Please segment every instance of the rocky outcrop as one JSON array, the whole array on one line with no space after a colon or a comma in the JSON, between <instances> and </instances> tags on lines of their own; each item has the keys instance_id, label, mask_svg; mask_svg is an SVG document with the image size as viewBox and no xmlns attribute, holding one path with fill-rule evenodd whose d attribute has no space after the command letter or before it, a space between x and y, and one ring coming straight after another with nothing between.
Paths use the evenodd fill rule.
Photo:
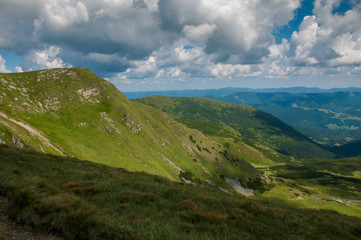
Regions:
<instances>
[{"instance_id":1,"label":"rocky outcrop","mask_svg":"<svg viewBox=\"0 0 361 240\"><path fill-rule=\"evenodd\" d=\"M130 113L126 113L124 114L122 119L123 119L126 125L127 126L131 129L133 133L136 133L141 132L143 127L139 124L138 124L131 119L130 117Z\"/></svg>"},{"instance_id":2,"label":"rocky outcrop","mask_svg":"<svg viewBox=\"0 0 361 240\"><path fill-rule=\"evenodd\" d=\"M14 134L12 134L12 142L19 148L24 148L24 143L22 143L20 139Z\"/></svg>"}]
</instances>

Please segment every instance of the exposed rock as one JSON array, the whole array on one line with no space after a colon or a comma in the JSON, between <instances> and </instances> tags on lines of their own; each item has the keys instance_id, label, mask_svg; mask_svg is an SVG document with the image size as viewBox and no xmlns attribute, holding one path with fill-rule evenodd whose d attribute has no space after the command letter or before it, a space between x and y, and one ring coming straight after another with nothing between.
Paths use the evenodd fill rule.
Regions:
<instances>
[{"instance_id":1,"label":"exposed rock","mask_svg":"<svg viewBox=\"0 0 361 240\"><path fill-rule=\"evenodd\" d=\"M235 180L225 177L225 181L231 186L233 187L235 191L246 196L252 196L254 195L254 191L253 189L249 189L242 187L238 180Z\"/></svg>"},{"instance_id":2,"label":"exposed rock","mask_svg":"<svg viewBox=\"0 0 361 240\"><path fill-rule=\"evenodd\" d=\"M81 89L77 90L78 94L80 95L87 100L92 103L99 103L100 101L100 100L96 98L96 97L100 94L98 89L94 88L90 89Z\"/></svg>"},{"instance_id":3,"label":"exposed rock","mask_svg":"<svg viewBox=\"0 0 361 240\"><path fill-rule=\"evenodd\" d=\"M212 186L216 186L216 184L212 181L208 179L207 179L204 181L208 183L208 184Z\"/></svg>"},{"instance_id":4,"label":"exposed rock","mask_svg":"<svg viewBox=\"0 0 361 240\"><path fill-rule=\"evenodd\" d=\"M270 179L268 174L265 172L261 175L262 180L266 182L267 184L271 184L272 183L271 179Z\"/></svg>"},{"instance_id":5,"label":"exposed rock","mask_svg":"<svg viewBox=\"0 0 361 240\"><path fill-rule=\"evenodd\" d=\"M68 70L70 71L67 72L67 76L68 76L73 79L74 79L78 78L78 74L76 72Z\"/></svg>"},{"instance_id":6,"label":"exposed rock","mask_svg":"<svg viewBox=\"0 0 361 240\"><path fill-rule=\"evenodd\" d=\"M106 126L103 126L104 129L109 133L111 133L111 129Z\"/></svg>"},{"instance_id":7,"label":"exposed rock","mask_svg":"<svg viewBox=\"0 0 361 240\"><path fill-rule=\"evenodd\" d=\"M181 172L185 172L184 171L170 160L165 156L163 154L159 153L163 159L164 160L170 165L176 169L179 173Z\"/></svg>"},{"instance_id":8,"label":"exposed rock","mask_svg":"<svg viewBox=\"0 0 361 240\"><path fill-rule=\"evenodd\" d=\"M195 185L192 181L188 180L183 177L179 178L186 183L189 184L194 184Z\"/></svg>"},{"instance_id":9,"label":"exposed rock","mask_svg":"<svg viewBox=\"0 0 361 240\"><path fill-rule=\"evenodd\" d=\"M24 147L24 143L21 142L21 141L16 135L12 134L12 142L19 148L23 148Z\"/></svg>"},{"instance_id":10,"label":"exposed rock","mask_svg":"<svg viewBox=\"0 0 361 240\"><path fill-rule=\"evenodd\" d=\"M130 115L131 114L128 113L124 114L124 115L122 119L126 122L124 123L131 129L133 133L136 133L141 132L143 127L139 124L138 124L132 120L130 119Z\"/></svg>"},{"instance_id":11,"label":"exposed rock","mask_svg":"<svg viewBox=\"0 0 361 240\"><path fill-rule=\"evenodd\" d=\"M224 192L229 194L234 195L232 193L225 189L220 186L218 186L218 190L219 189Z\"/></svg>"},{"instance_id":12,"label":"exposed rock","mask_svg":"<svg viewBox=\"0 0 361 240\"><path fill-rule=\"evenodd\" d=\"M43 103L44 103L44 108L46 109L55 110L59 110L61 108L61 104L57 97L54 97L50 99L45 99Z\"/></svg>"},{"instance_id":13,"label":"exposed rock","mask_svg":"<svg viewBox=\"0 0 361 240\"><path fill-rule=\"evenodd\" d=\"M80 127L84 127L88 124L86 122L82 122L77 125Z\"/></svg>"},{"instance_id":14,"label":"exposed rock","mask_svg":"<svg viewBox=\"0 0 361 240\"><path fill-rule=\"evenodd\" d=\"M6 85L8 84L8 81L7 81L3 78L0 77L0 82Z\"/></svg>"},{"instance_id":15,"label":"exposed rock","mask_svg":"<svg viewBox=\"0 0 361 240\"><path fill-rule=\"evenodd\" d=\"M6 144L6 142L4 140L0 139L0 144Z\"/></svg>"},{"instance_id":16,"label":"exposed rock","mask_svg":"<svg viewBox=\"0 0 361 240\"><path fill-rule=\"evenodd\" d=\"M110 123L114 123L114 120L110 118L108 113L104 112L99 112L99 113L103 119L104 119Z\"/></svg>"}]
</instances>

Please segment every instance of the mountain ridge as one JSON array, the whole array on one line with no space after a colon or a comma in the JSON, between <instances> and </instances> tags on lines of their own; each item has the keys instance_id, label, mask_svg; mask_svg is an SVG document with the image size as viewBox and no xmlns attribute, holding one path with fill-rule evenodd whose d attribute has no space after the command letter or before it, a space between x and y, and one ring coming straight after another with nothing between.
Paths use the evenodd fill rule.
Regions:
<instances>
[{"instance_id":1,"label":"mountain ridge","mask_svg":"<svg viewBox=\"0 0 361 240\"><path fill-rule=\"evenodd\" d=\"M361 88L357 87L339 88L324 89L320 88L312 87L304 87L301 86L297 87L265 88L236 88L230 87L215 89L204 89L172 90L147 91L125 91L124 93L129 99L133 99L145 97L155 95L167 96L172 97L206 97L209 95L216 95L220 96L233 94L239 92L260 92L267 93L272 92L295 93L331 93L345 91L350 91L361 92Z\"/></svg>"}]
</instances>

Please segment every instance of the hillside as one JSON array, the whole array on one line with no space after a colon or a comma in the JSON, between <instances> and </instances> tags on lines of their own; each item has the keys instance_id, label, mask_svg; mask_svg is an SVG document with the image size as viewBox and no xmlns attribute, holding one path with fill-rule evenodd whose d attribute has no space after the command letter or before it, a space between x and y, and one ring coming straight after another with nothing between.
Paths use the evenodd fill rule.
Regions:
<instances>
[{"instance_id":1,"label":"hillside","mask_svg":"<svg viewBox=\"0 0 361 240\"><path fill-rule=\"evenodd\" d=\"M0 74L0 142L23 148L33 149L42 152L75 157L115 167L123 167L130 171L141 171L166 177L171 180L197 183L206 181L212 184L218 185L222 190L236 191L226 180L230 179L243 187L252 186L253 189L262 188L260 172L243 160L235 157L230 161L223 153L228 150L221 144L207 137L199 131L187 128L161 112L145 105L130 101L110 83L98 77L90 71L80 68L46 70L24 73Z\"/></svg>"},{"instance_id":2,"label":"hillside","mask_svg":"<svg viewBox=\"0 0 361 240\"><path fill-rule=\"evenodd\" d=\"M224 124L239 132L242 136L260 143L267 147L275 150L282 154L293 156L311 158L319 157L322 158L331 158L333 154L311 140L307 137L271 115L247 105L232 104L204 98L192 97L179 98L173 97L153 96L134 100L161 110L190 127L194 127L202 131L207 134L210 134L205 129L211 123ZM211 125L209 128L214 129Z\"/></svg>"},{"instance_id":3,"label":"hillside","mask_svg":"<svg viewBox=\"0 0 361 240\"><path fill-rule=\"evenodd\" d=\"M331 93L302 93L294 94L282 92L266 93L242 92L226 95L208 95L209 98L221 101L237 104L247 104L269 113L279 118L286 123L290 125L318 142L332 146L346 143L351 140L356 140L361 138L361 92L344 91Z\"/></svg>"},{"instance_id":4,"label":"hillside","mask_svg":"<svg viewBox=\"0 0 361 240\"><path fill-rule=\"evenodd\" d=\"M2 203L0 209L6 212L19 223L56 234L65 239L91 240L95 239L154 240L170 239L175 240L222 240L255 239L359 239L361 235L361 222L359 218L342 215L333 211L302 209L290 207L283 203L263 202L243 198L218 191L217 187L206 184L197 186L169 181L168 179L144 173L137 173L77 159L16 149L0 144L0 199ZM0 228L0 235L6 240L5 235Z\"/></svg>"}]
</instances>

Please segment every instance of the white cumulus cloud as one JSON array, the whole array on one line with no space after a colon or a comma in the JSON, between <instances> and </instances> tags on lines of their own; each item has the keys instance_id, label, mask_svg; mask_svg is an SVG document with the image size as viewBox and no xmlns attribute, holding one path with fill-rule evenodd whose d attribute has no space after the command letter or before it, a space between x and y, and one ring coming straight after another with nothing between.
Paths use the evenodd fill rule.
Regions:
<instances>
[{"instance_id":1,"label":"white cumulus cloud","mask_svg":"<svg viewBox=\"0 0 361 240\"><path fill-rule=\"evenodd\" d=\"M0 72L3 73L10 73L11 71L6 68L6 62L0 54Z\"/></svg>"},{"instance_id":2,"label":"white cumulus cloud","mask_svg":"<svg viewBox=\"0 0 361 240\"><path fill-rule=\"evenodd\" d=\"M291 39L294 51L293 59L296 64L303 65L312 65L319 64L323 66L336 66L361 64L361 3L356 4L353 8L347 11L343 14L333 13L333 10L338 7L341 1L337 0L321 1L323 0L315 0L314 16L306 16L300 26L299 32L294 32Z\"/></svg>"},{"instance_id":3,"label":"white cumulus cloud","mask_svg":"<svg viewBox=\"0 0 361 240\"><path fill-rule=\"evenodd\" d=\"M54 68L58 68L71 67L71 65L63 62L63 60L59 56L61 52L60 48L55 46L51 46L47 49L38 51L31 51L26 57L25 62L30 65L32 69Z\"/></svg>"}]
</instances>

